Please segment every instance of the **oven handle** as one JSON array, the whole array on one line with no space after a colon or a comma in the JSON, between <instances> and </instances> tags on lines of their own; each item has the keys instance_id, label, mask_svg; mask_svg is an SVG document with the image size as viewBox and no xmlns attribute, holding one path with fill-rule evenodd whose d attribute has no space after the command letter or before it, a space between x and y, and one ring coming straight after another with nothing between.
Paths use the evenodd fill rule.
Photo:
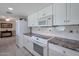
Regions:
<instances>
[{"instance_id":1,"label":"oven handle","mask_svg":"<svg viewBox=\"0 0 79 59\"><path fill-rule=\"evenodd\" d=\"M43 44L43 43L36 41L37 42L41 44Z\"/></svg>"},{"instance_id":2,"label":"oven handle","mask_svg":"<svg viewBox=\"0 0 79 59\"><path fill-rule=\"evenodd\" d=\"M34 41L32 42L41 46L46 47L47 45L37 41Z\"/></svg>"}]
</instances>

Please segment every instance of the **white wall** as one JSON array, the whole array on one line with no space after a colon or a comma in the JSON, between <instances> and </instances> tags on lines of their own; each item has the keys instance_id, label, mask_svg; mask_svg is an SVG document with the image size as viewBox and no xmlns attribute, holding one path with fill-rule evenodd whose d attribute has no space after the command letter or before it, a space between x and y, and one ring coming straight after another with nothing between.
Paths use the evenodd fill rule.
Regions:
<instances>
[{"instance_id":1,"label":"white wall","mask_svg":"<svg viewBox=\"0 0 79 59\"><path fill-rule=\"evenodd\" d=\"M12 28L0 28L0 31L10 30L15 31L16 27L16 22L14 21L8 21L10 22L4 21L0 21L0 23L12 23Z\"/></svg>"},{"instance_id":2,"label":"white wall","mask_svg":"<svg viewBox=\"0 0 79 59\"><path fill-rule=\"evenodd\" d=\"M12 23L12 28L0 28L0 31L6 31L7 30L12 31L13 35L15 35L16 29L16 22L14 21L7 21L9 22L5 21L0 21L0 23Z\"/></svg>"}]
</instances>

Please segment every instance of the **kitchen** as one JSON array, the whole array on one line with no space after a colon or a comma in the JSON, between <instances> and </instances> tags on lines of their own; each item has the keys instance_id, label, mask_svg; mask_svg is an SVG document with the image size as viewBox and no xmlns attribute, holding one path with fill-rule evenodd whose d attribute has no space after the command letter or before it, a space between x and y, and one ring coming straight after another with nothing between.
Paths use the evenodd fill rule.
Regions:
<instances>
[{"instance_id":1,"label":"kitchen","mask_svg":"<svg viewBox=\"0 0 79 59\"><path fill-rule=\"evenodd\" d=\"M13 11L9 11L8 13L10 13L7 15L11 16L15 16L15 20L16 26L15 30L16 34L13 35L16 37L16 46L20 47L18 48L23 48L31 54L31 56L79 56L79 19L78 21L79 17L79 3L32 3L26 4L28 3L23 4L19 4L15 3L16 4L4 4L4 5L2 4L1 6L10 6L14 7L14 10ZM17 11L15 10L20 10L19 9L23 11ZM17 5L16 8L13 6ZM25 14L25 11L29 11L27 12ZM17 14L13 13L16 12ZM11 13L12 12L12 15ZM18 15L20 16L17 16Z\"/></svg>"}]
</instances>

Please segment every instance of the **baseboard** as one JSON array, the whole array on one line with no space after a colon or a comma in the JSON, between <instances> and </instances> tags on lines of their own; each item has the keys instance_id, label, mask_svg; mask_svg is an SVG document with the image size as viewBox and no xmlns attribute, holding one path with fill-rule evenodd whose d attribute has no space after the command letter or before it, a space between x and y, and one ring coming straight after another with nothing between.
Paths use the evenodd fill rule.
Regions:
<instances>
[{"instance_id":1,"label":"baseboard","mask_svg":"<svg viewBox=\"0 0 79 59\"><path fill-rule=\"evenodd\" d=\"M36 56L34 55L26 48L26 47L22 47L29 52L32 56Z\"/></svg>"}]
</instances>

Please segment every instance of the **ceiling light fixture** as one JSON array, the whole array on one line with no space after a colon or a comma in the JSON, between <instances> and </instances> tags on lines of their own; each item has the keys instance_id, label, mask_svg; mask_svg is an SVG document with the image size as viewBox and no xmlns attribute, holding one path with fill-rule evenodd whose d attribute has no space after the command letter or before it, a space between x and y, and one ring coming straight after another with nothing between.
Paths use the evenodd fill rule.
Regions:
<instances>
[{"instance_id":1,"label":"ceiling light fixture","mask_svg":"<svg viewBox=\"0 0 79 59\"><path fill-rule=\"evenodd\" d=\"M10 21L10 19L5 19L6 21Z\"/></svg>"},{"instance_id":2,"label":"ceiling light fixture","mask_svg":"<svg viewBox=\"0 0 79 59\"><path fill-rule=\"evenodd\" d=\"M8 8L9 10L13 10L13 8Z\"/></svg>"}]
</instances>

